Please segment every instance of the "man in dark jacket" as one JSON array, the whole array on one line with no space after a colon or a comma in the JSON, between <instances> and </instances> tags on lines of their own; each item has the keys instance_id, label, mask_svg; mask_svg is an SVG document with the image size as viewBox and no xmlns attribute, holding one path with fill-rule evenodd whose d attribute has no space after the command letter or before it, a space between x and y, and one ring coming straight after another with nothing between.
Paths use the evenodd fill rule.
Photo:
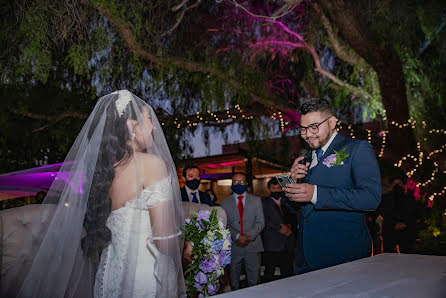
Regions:
<instances>
[{"instance_id":1,"label":"man in dark jacket","mask_svg":"<svg viewBox=\"0 0 446 298\"><path fill-rule=\"evenodd\" d=\"M201 204L206 204L212 207L212 201L210 197L207 193L198 190L200 185L200 181L201 171L199 167L194 165L186 166L183 170L183 174L185 181L185 186L181 188L182 201L186 201Z\"/></svg>"},{"instance_id":2,"label":"man in dark jacket","mask_svg":"<svg viewBox=\"0 0 446 298\"><path fill-rule=\"evenodd\" d=\"M296 211L293 212L287 205L288 198L285 197L280 185L276 178L272 178L267 185L270 192L270 196L263 198L262 203L265 221L265 227L262 236L264 251L262 258L262 262L265 267L263 281L268 282L275 279L274 275L276 266L280 268L281 277L289 277L292 273L292 263L293 250L295 239L293 231L297 229L297 220Z\"/></svg>"}]
</instances>

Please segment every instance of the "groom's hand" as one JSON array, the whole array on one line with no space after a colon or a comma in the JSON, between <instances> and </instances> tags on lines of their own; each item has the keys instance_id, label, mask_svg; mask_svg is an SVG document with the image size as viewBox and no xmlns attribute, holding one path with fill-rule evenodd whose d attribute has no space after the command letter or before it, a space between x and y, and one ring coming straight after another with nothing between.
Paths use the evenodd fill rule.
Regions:
<instances>
[{"instance_id":1,"label":"groom's hand","mask_svg":"<svg viewBox=\"0 0 446 298\"><path fill-rule=\"evenodd\" d=\"M286 184L288 185L282 189L286 192L286 196L292 200L298 202L310 202L313 196L315 186L311 184L305 183L301 183L297 184Z\"/></svg>"},{"instance_id":2,"label":"groom's hand","mask_svg":"<svg viewBox=\"0 0 446 298\"><path fill-rule=\"evenodd\" d=\"M310 164L309 161L308 163L307 161L305 165L298 163L306 157L300 156L302 157L297 158L294 162L291 169L291 176L294 181L296 181L299 179L304 178L307 174L308 168Z\"/></svg>"}]
</instances>

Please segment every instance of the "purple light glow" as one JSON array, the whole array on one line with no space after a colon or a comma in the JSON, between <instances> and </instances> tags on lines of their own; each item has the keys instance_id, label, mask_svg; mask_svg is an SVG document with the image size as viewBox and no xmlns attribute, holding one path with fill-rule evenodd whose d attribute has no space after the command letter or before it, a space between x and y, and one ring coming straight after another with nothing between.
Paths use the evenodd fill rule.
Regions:
<instances>
[{"instance_id":1,"label":"purple light glow","mask_svg":"<svg viewBox=\"0 0 446 298\"><path fill-rule=\"evenodd\" d=\"M63 181L63 184L57 184L53 186L54 190L61 191L60 187L67 184L75 191L80 194L84 193L82 186L85 179L85 175L68 171L59 171L62 167L72 164L72 162L65 163L58 163L14 172L0 175L0 200L33 195L40 191L48 191L52 186L54 181L57 180Z\"/></svg>"}]
</instances>

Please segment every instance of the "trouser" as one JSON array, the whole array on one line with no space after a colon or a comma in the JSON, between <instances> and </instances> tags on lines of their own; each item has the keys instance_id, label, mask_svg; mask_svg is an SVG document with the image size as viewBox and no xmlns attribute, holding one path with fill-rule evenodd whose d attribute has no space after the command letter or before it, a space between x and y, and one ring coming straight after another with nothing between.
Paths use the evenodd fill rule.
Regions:
<instances>
[{"instance_id":1,"label":"trouser","mask_svg":"<svg viewBox=\"0 0 446 298\"><path fill-rule=\"evenodd\" d=\"M276 266L280 268L281 276L282 278L291 276L292 270L292 264L290 261L290 257L287 250L280 252L263 252L263 263L265 267L264 276L264 281L271 281L275 279L274 275Z\"/></svg>"},{"instance_id":2,"label":"trouser","mask_svg":"<svg viewBox=\"0 0 446 298\"><path fill-rule=\"evenodd\" d=\"M246 252L242 255L231 255L231 264L229 264L230 278L230 285L232 290L237 290L239 287L239 283L242 266L244 265L247 277L248 286L252 286L259 283L260 271L261 256L260 252Z\"/></svg>"},{"instance_id":3,"label":"trouser","mask_svg":"<svg viewBox=\"0 0 446 298\"><path fill-rule=\"evenodd\" d=\"M293 265L293 274L297 275L313 271L307 263L304 255L303 242L303 231L304 230L300 229L298 231L298 235L296 241L296 254Z\"/></svg>"}]
</instances>

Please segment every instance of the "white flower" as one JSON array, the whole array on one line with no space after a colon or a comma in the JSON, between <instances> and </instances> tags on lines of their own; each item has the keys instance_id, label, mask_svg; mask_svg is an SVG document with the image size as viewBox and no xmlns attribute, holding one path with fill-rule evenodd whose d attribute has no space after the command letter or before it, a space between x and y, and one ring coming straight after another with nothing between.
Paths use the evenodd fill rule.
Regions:
<instances>
[{"instance_id":1,"label":"white flower","mask_svg":"<svg viewBox=\"0 0 446 298\"><path fill-rule=\"evenodd\" d=\"M214 239L214 232L213 231L209 231L208 230L207 235L206 237L211 241L215 240Z\"/></svg>"},{"instance_id":2,"label":"white flower","mask_svg":"<svg viewBox=\"0 0 446 298\"><path fill-rule=\"evenodd\" d=\"M230 243L226 238L223 242L223 248L221 249L225 250L228 250L230 245Z\"/></svg>"},{"instance_id":3,"label":"white flower","mask_svg":"<svg viewBox=\"0 0 446 298\"><path fill-rule=\"evenodd\" d=\"M131 93L127 90L120 90L112 93L113 94L118 94L119 96L115 103L116 104L116 108L119 116L120 118L122 116L127 106L132 99L132 93Z\"/></svg>"},{"instance_id":4,"label":"white flower","mask_svg":"<svg viewBox=\"0 0 446 298\"><path fill-rule=\"evenodd\" d=\"M224 229L225 228L223 222L222 221L218 221L218 224L219 228Z\"/></svg>"}]
</instances>

